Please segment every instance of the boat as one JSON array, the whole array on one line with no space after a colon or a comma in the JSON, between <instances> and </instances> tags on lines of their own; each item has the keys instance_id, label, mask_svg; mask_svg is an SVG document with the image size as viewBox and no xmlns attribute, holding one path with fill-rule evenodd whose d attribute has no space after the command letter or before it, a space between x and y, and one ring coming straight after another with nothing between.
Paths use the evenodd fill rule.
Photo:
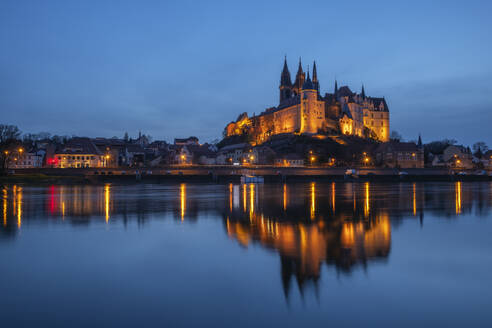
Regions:
<instances>
[{"instance_id":1,"label":"boat","mask_svg":"<svg viewBox=\"0 0 492 328\"><path fill-rule=\"evenodd\" d=\"M264 183L264 178L261 176L243 175L241 177L241 184L250 183Z\"/></svg>"}]
</instances>

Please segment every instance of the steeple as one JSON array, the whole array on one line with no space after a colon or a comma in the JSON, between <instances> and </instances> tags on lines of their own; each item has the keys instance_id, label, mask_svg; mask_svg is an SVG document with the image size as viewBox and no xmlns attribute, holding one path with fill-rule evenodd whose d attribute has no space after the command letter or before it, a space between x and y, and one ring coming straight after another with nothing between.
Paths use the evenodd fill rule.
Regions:
<instances>
[{"instance_id":1,"label":"steeple","mask_svg":"<svg viewBox=\"0 0 492 328\"><path fill-rule=\"evenodd\" d=\"M281 78L280 85L283 86L288 86L290 87L292 85L291 80L290 71L289 73L286 57L286 55L284 59L284 64L283 69L281 74Z\"/></svg>"},{"instance_id":2,"label":"steeple","mask_svg":"<svg viewBox=\"0 0 492 328\"><path fill-rule=\"evenodd\" d=\"M312 80L314 88L319 92L319 82L317 76L317 72L316 63L314 60L313 65L313 78Z\"/></svg>"},{"instance_id":3,"label":"steeple","mask_svg":"<svg viewBox=\"0 0 492 328\"><path fill-rule=\"evenodd\" d=\"M335 79L334 94L335 98L336 98L338 93L338 89L337 80Z\"/></svg>"},{"instance_id":4,"label":"steeple","mask_svg":"<svg viewBox=\"0 0 492 328\"><path fill-rule=\"evenodd\" d=\"M313 65L313 77L312 81L314 82L318 82L317 75L316 63L314 60Z\"/></svg>"},{"instance_id":5,"label":"steeple","mask_svg":"<svg viewBox=\"0 0 492 328\"><path fill-rule=\"evenodd\" d=\"M421 136L419 133L418 143L417 145L420 150L423 146Z\"/></svg>"},{"instance_id":6,"label":"steeple","mask_svg":"<svg viewBox=\"0 0 492 328\"><path fill-rule=\"evenodd\" d=\"M280 85L279 87L280 91L280 95L279 104L281 104L286 100L292 97L292 86L290 73L288 69L287 61L285 55L283 69L281 75Z\"/></svg>"},{"instance_id":7,"label":"steeple","mask_svg":"<svg viewBox=\"0 0 492 328\"><path fill-rule=\"evenodd\" d=\"M299 58L299 64L298 69L293 87L294 92L295 92L298 94L300 94L300 90L301 90L305 80L305 74L303 71L302 67L301 58Z\"/></svg>"},{"instance_id":8,"label":"steeple","mask_svg":"<svg viewBox=\"0 0 492 328\"><path fill-rule=\"evenodd\" d=\"M364 86L362 83L361 95L364 100L366 97L364 87Z\"/></svg>"},{"instance_id":9,"label":"steeple","mask_svg":"<svg viewBox=\"0 0 492 328\"><path fill-rule=\"evenodd\" d=\"M299 60L299 64L298 68L297 75L298 76L302 74L304 74L302 67L301 58L300 56Z\"/></svg>"}]
</instances>

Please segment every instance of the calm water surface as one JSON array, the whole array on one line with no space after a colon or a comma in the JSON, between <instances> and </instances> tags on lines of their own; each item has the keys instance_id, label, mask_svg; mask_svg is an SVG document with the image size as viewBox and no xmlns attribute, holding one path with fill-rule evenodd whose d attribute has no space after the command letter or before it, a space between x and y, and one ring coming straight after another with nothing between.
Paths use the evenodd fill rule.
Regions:
<instances>
[{"instance_id":1,"label":"calm water surface","mask_svg":"<svg viewBox=\"0 0 492 328\"><path fill-rule=\"evenodd\" d=\"M162 185L48 186L10 185L1 187L0 252L0 327L12 327L179 326L249 327L254 326L282 327L329 326L417 326L492 327L492 183L415 183L385 184L361 183L318 183L259 185L210 185L190 184Z\"/></svg>"}]
</instances>

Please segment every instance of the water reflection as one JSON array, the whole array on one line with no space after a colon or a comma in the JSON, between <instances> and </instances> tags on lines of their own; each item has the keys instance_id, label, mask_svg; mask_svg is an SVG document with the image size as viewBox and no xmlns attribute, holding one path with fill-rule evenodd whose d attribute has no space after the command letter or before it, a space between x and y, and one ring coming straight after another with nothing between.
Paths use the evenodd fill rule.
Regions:
<instances>
[{"instance_id":1,"label":"water reflection","mask_svg":"<svg viewBox=\"0 0 492 328\"><path fill-rule=\"evenodd\" d=\"M1 236L16 236L19 231L29 226L31 221L68 223L79 225L100 222L110 225L135 221L142 225L151 219L164 219L172 216L176 221L193 222L203 216L215 216L223 220L226 234L235 242L244 247L257 244L278 254L281 265L280 274L286 296L288 296L294 280L302 292L307 283L316 286L324 265L343 274L348 274L358 267L366 268L372 263L386 260L390 253L392 241L392 230L398 227L404 218L419 219L423 225L425 213L453 219L474 212L478 216L488 215L492 206L492 183L419 183L379 184L367 182L359 183L312 183L301 184L258 185L254 184L202 185L185 184L175 185L149 185L115 186L110 184L98 186L85 185L34 187L14 185L2 187L2 215Z\"/></svg>"}]
</instances>

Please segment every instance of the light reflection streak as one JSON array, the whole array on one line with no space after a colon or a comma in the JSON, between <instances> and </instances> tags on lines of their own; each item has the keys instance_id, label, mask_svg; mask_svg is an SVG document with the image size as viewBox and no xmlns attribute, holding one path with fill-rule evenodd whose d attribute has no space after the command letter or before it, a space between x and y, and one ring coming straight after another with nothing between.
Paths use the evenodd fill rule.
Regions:
<instances>
[{"instance_id":1,"label":"light reflection streak","mask_svg":"<svg viewBox=\"0 0 492 328\"><path fill-rule=\"evenodd\" d=\"M3 189L3 225L6 226L7 224L7 190L5 189Z\"/></svg>"},{"instance_id":2,"label":"light reflection streak","mask_svg":"<svg viewBox=\"0 0 492 328\"><path fill-rule=\"evenodd\" d=\"M244 212L246 212L247 202L247 189L246 184L243 184L243 208Z\"/></svg>"},{"instance_id":3,"label":"light reflection streak","mask_svg":"<svg viewBox=\"0 0 492 328\"><path fill-rule=\"evenodd\" d=\"M20 186L18 190L17 201L17 222L18 228L20 228L22 223L22 189Z\"/></svg>"},{"instance_id":4,"label":"light reflection streak","mask_svg":"<svg viewBox=\"0 0 492 328\"><path fill-rule=\"evenodd\" d=\"M229 185L229 202L230 212L232 212L233 206L233 185L231 182Z\"/></svg>"},{"instance_id":5,"label":"light reflection streak","mask_svg":"<svg viewBox=\"0 0 492 328\"><path fill-rule=\"evenodd\" d=\"M180 186L180 192L181 216L181 222L182 220L183 222L186 211L186 184L182 183Z\"/></svg>"},{"instance_id":6,"label":"light reflection streak","mask_svg":"<svg viewBox=\"0 0 492 328\"><path fill-rule=\"evenodd\" d=\"M315 217L316 208L315 191L315 184L313 181L311 184L311 206L310 217L312 221Z\"/></svg>"},{"instance_id":7,"label":"light reflection streak","mask_svg":"<svg viewBox=\"0 0 492 328\"><path fill-rule=\"evenodd\" d=\"M109 220L109 210L110 192L110 187L107 183L104 188L105 198L105 218L107 224Z\"/></svg>"},{"instance_id":8,"label":"light reflection streak","mask_svg":"<svg viewBox=\"0 0 492 328\"><path fill-rule=\"evenodd\" d=\"M366 182L365 185L365 199L364 214L366 218L369 216L370 208L370 187L369 182Z\"/></svg>"},{"instance_id":9,"label":"light reflection streak","mask_svg":"<svg viewBox=\"0 0 492 328\"><path fill-rule=\"evenodd\" d=\"M415 217L417 212L416 197L416 185L417 184L413 183L413 214Z\"/></svg>"},{"instance_id":10,"label":"light reflection streak","mask_svg":"<svg viewBox=\"0 0 492 328\"><path fill-rule=\"evenodd\" d=\"M255 194L255 186L252 182L250 185L250 218L251 220L254 213L255 208L254 204Z\"/></svg>"},{"instance_id":11,"label":"light reflection streak","mask_svg":"<svg viewBox=\"0 0 492 328\"><path fill-rule=\"evenodd\" d=\"M13 214L15 217L16 213L16 211L17 205L16 207L17 199L17 187L15 184L13 187L13 193L12 191L13 199Z\"/></svg>"},{"instance_id":12,"label":"light reflection streak","mask_svg":"<svg viewBox=\"0 0 492 328\"><path fill-rule=\"evenodd\" d=\"M283 210L286 211L287 207L287 186L285 183L283 186Z\"/></svg>"},{"instance_id":13,"label":"light reflection streak","mask_svg":"<svg viewBox=\"0 0 492 328\"><path fill-rule=\"evenodd\" d=\"M462 189L461 182L457 181L455 185L456 201L455 199L456 207L456 214L461 214L462 195L461 193Z\"/></svg>"}]
</instances>

